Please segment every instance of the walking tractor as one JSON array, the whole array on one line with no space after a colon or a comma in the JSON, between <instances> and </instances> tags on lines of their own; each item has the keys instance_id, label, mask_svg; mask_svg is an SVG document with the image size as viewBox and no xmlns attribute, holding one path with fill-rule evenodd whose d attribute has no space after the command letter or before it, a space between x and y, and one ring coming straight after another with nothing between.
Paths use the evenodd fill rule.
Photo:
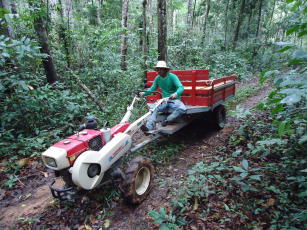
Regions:
<instances>
[{"instance_id":1,"label":"walking tractor","mask_svg":"<svg viewBox=\"0 0 307 230\"><path fill-rule=\"evenodd\" d=\"M56 175L62 177L66 184L62 187L55 186L55 180L49 186L53 196L62 200L67 199L73 194L76 189L91 190L117 181L126 201L133 204L141 203L146 197L150 191L153 179L154 168L149 159L141 156L136 157L130 161L124 171L123 158L129 154L136 151L152 141L156 140L162 136L172 134L184 127L198 117L204 116L209 113L212 121L220 129L224 127L226 120L226 112L223 103L235 95L235 86L237 82L237 76L233 75L213 80L209 80L209 70L180 70L176 71L170 71L178 76L184 87L184 91L181 97L182 102L186 105L187 112L174 123L164 126L160 124L168 114L160 114L158 117L155 130L146 133L146 139L140 142L133 141L132 137L145 123L147 118L163 103L166 103L171 99L167 98L161 98L161 94L157 92L152 95L147 96L146 100L149 108L148 112L133 122L129 122L135 103L140 99L138 95L135 96L125 115L119 123L110 129L106 128L98 129L97 124L94 118L90 118L82 126L82 130L71 136L56 143L45 151L42 155L42 160L47 167L55 171ZM147 75L146 87L150 87L158 73L154 72L148 72Z\"/></svg>"}]
</instances>

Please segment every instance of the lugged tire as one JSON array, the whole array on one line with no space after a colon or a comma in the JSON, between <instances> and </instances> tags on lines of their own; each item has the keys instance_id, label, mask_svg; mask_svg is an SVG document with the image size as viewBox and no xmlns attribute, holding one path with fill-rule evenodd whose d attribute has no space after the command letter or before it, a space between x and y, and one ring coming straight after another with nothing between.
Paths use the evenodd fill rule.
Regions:
<instances>
[{"instance_id":1,"label":"lugged tire","mask_svg":"<svg viewBox=\"0 0 307 230\"><path fill-rule=\"evenodd\" d=\"M120 186L123 194L123 196L126 202L132 204L139 204L146 198L150 191L152 186L154 172L154 168L151 163L150 159L140 156L138 156L131 161L128 166L125 172L125 179Z\"/></svg>"},{"instance_id":2,"label":"lugged tire","mask_svg":"<svg viewBox=\"0 0 307 230\"><path fill-rule=\"evenodd\" d=\"M213 117L215 125L218 129L223 129L225 127L226 123L226 110L224 106L222 105L220 105L214 109L213 113Z\"/></svg>"}]
</instances>

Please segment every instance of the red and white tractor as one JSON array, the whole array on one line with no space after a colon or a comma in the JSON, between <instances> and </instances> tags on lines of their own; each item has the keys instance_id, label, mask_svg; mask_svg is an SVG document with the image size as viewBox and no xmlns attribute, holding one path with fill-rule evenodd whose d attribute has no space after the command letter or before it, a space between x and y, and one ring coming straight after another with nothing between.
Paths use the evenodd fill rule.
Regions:
<instances>
[{"instance_id":1,"label":"red and white tractor","mask_svg":"<svg viewBox=\"0 0 307 230\"><path fill-rule=\"evenodd\" d=\"M141 127L145 122L149 115L163 103L167 103L170 98L164 98L152 96L147 97L147 101L150 107L149 111L132 123L128 123L130 118L135 104L140 98L135 96L126 113L119 124L110 129L107 128L97 129L97 125L94 119L89 119L83 126L84 129L69 137L56 143L45 151L42 155L42 160L47 167L55 171L57 175L62 177L66 184L65 186L60 188L55 186L54 182L49 186L54 197L61 199L66 199L73 194L74 189L78 189L91 190L109 183L115 182L119 182L119 187L126 201L133 204L137 204L143 201L148 194L152 185L154 170L152 163L148 158L141 156L136 157L129 162L126 170L122 170L123 166L122 164L123 160L129 153L134 152L150 142L151 142L166 134L172 134L191 122L194 117L201 116L205 113L209 113L213 114L213 120L221 129L225 123L225 110L222 103L233 96L235 93L236 75L214 80L208 80L208 70L187 70L185 71L174 71L183 83L185 90L181 100L186 104L187 112L176 124L161 126L158 122L156 131L150 133L147 139L137 144L133 143L132 137ZM157 74L153 72L149 72L147 76L147 87L150 87L154 78Z\"/></svg>"}]
</instances>

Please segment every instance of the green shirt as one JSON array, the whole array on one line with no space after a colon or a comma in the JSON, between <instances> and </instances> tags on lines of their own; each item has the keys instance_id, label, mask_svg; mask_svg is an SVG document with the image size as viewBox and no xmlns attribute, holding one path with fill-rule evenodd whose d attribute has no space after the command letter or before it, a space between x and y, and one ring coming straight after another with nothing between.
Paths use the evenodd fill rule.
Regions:
<instances>
[{"instance_id":1,"label":"green shirt","mask_svg":"<svg viewBox=\"0 0 307 230\"><path fill-rule=\"evenodd\" d=\"M177 94L177 98L175 99L180 99L181 96L184 90L184 88L182 84L176 75L172 73L167 73L167 75L164 79L162 76L158 75L155 79L152 86L147 90L150 91L156 91L159 86L162 92L162 97L168 97L175 93ZM152 93L146 92L145 95L146 96L151 94Z\"/></svg>"}]
</instances>

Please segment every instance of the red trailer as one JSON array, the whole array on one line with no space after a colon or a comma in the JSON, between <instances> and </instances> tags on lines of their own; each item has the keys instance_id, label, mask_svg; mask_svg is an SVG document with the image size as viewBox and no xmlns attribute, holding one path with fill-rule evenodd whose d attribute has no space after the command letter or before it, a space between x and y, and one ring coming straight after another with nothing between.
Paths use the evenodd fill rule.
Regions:
<instances>
[{"instance_id":1,"label":"red trailer","mask_svg":"<svg viewBox=\"0 0 307 230\"><path fill-rule=\"evenodd\" d=\"M223 128L226 118L226 112L223 103L235 95L237 76L235 75L228 76L212 80L209 80L209 70L206 69L202 70L182 70L170 71L177 75L184 87L184 91L181 97L181 101L187 106L187 112L178 123L164 127L158 125L157 131L160 133L171 134L177 131L189 123L193 120L193 116L188 115L198 115L209 112L213 115L212 118L218 127L219 128ZM148 72L146 78L146 88L151 87L158 72ZM147 96L147 103L149 107L152 107L156 101L160 99L161 95L159 94Z\"/></svg>"}]
</instances>

